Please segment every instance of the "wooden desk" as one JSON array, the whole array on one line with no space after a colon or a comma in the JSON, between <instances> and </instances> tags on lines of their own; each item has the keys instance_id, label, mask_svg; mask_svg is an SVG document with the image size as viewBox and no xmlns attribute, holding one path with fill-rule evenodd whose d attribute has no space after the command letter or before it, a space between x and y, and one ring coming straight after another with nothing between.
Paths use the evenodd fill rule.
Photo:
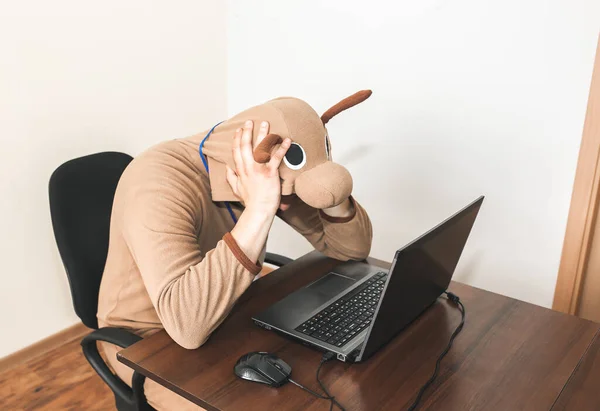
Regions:
<instances>
[{"instance_id":1,"label":"wooden desk","mask_svg":"<svg viewBox=\"0 0 600 411\"><path fill-rule=\"evenodd\" d=\"M466 325L443 362L438 379L425 393L420 409L439 410L555 410L599 410L600 351L599 324L577 318L454 282L449 289L459 295L466 308ZM176 345L165 332L160 332L120 352L118 360L208 410L328 410L329 402L315 398L291 384L276 389L238 379L233 372L233 366L241 355L251 351L267 351L276 354L293 367L292 378L301 383L316 389L315 373L322 353L255 326L250 317L293 291L330 271L336 262L313 252L255 282L242 297L228 318L203 346L196 350L187 350ZM445 300L441 299L383 349L365 363L352 365L333 361L324 365L321 375L326 385L347 410L404 410L412 403L419 388L430 377L436 360L460 320L460 312Z\"/></svg>"},{"instance_id":2,"label":"wooden desk","mask_svg":"<svg viewBox=\"0 0 600 411\"><path fill-rule=\"evenodd\" d=\"M593 342L581 360L558 399L552 410L600 410L600 336L597 335Z\"/></svg>"}]
</instances>

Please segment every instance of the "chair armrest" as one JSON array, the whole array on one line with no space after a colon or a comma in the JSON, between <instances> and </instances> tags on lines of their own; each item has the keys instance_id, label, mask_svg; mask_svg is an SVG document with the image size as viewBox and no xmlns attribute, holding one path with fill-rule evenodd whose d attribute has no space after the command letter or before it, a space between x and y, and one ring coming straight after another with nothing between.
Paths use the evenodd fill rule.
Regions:
<instances>
[{"instance_id":1,"label":"chair armrest","mask_svg":"<svg viewBox=\"0 0 600 411\"><path fill-rule=\"evenodd\" d=\"M133 344L142 340L143 338L122 328L106 327L94 331L83 338L82 345L86 342L104 341L118 346L122 348L126 348Z\"/></svg>"},{"instance_id":2,"label":"chair armrest","mask_svg":"<svg viewBox=\"0 0 600 411\"><path fill-rule=\"evenodd\" d=\"M295 260L292 259L278 254L267 252L265 256L265 258L264 262L270 264L280 267L281 267Z\"/></svg>"},{"instance_id":3,"label":"chair armrest","mask_svg":"<svg viewBox=\"0 0 600 411\"><path fill-rule=\"evenodd\" d=\"M116 375L114 375L102 358L98 350L96 342L101 341L116 345L125 348L143 339L141 337L121 328L105 327L92 332L82 339L81 344L84 355L90 364L99 375L115 394L115 396L126 402L129 406L139 410L147 410L151 409L147 403L143 390L145 377L135 371L132 378L132 389Z\"/></svg>"}]
</instances>

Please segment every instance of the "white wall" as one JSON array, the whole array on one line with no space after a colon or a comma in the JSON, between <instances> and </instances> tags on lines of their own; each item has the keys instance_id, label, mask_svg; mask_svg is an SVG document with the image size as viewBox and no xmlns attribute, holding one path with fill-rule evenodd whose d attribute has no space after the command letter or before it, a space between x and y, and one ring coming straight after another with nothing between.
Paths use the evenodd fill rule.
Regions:
<instances>
[{"instance_id":1,"label":"white wall","mask_svg":"<svg viewBox=\"0 0 600 411\"><path fill-rule=\"evenodd\" d=\"M456 276L461 281L547 306L551 303L567 215L599 25L600 3L593 0L484 2L472 0L291 2L229 0L227 12L221 1L150 2L138 0L93 2L38 0L0 3L0 200L0 251L3 283L0 289L0 334L12 336L0 340L0 358L75 323L67 282L53 239L48 209L47 181L54 168L70 158L104 150L118 150L136 154L157 141L192 134L241 109L278 95L298 95L322 112L342 97L362 88L373 88L373 98L330 122L335 159L348 167L355 178L355 196L369 209L375 228L374 256L389 260L394 250L482 193L488 197ZM279 223L271 234L269 249L297 257L311 248Z\"/></svg>"},{"instance_id":2,"label":"white wall","mask_svg":"<svg viewBox=\"0 0 600 411\"><path fill-rule=\"evenodd\" d=\"M0 133L2 145L0 152L0 254L2 258L0 296L0 334L11 338L0 338L0 357L10 353L69 326L78 320L73 311L67 282L53 238L48 207L47 185L49 176L56 167L68 159L104 150L124 151L134 155L160 140L185 136L203 130L226 114L225 21L225 5L219 1L148 2L140 0L89 2L71 0L43 1L2 2L0 6Z\"/></svg>"},{"instance_id":3,"label":"white wall","mask_svg":"<svg viewBox=\"0 0 600 411\"><path fill-rule=\"evenodd\" d=\"M356 198L369 210L374 226L373 256L390 260L394 251L483 193L487 197L455 277L459 281L545 306L551 306L575 170L600 22L600 2L595 0L421 1L354 0L286 2L275 0L253 1L230 0L228 4L228 109L230 114L274 96L289 95L303 98L321 112L345 96L365 87L375 91L369 101L332 120L329 126L335 160L347 166L354 177ZM310 249L303 239L278 223L270 237L269 250L297 257Z\"/></svg>"}]
</instances>

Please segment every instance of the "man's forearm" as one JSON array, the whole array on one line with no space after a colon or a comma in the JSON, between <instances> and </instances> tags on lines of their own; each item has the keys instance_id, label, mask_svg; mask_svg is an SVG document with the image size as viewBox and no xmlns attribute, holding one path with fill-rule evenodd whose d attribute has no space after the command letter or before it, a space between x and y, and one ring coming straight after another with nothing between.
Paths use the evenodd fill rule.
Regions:
<instances>
[{"instance_id":1,"label":"man's forearm","mask_svg":"<svg viewBox=\"0 0 600 411\"><path fill-rule=\"evenodd\" d=\"M242 213L237 223L231 233L240 248L253 263L257 261L263 249L270 229L274 218L275 214L259 210L255 210L247 207Z\"/></svg>"}]
</instances>

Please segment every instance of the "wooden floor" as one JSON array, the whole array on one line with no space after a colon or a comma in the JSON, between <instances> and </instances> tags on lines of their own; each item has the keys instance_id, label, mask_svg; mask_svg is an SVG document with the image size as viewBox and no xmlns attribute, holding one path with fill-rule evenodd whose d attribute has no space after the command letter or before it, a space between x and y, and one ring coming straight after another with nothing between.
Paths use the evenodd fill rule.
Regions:
<instances>
[{"instance_id":1,"label":"wooden floor","mask_svg":"<svg viewBox=\"0 0 600 411\"><path fill-rule=\"evenodd\" d=\"M114 397L109 389L92 369L85 359L81 350L78 338L56 349L0 374L0 410L4 411L23 410L115 410Z\"/></svg>"}]
</instances>

